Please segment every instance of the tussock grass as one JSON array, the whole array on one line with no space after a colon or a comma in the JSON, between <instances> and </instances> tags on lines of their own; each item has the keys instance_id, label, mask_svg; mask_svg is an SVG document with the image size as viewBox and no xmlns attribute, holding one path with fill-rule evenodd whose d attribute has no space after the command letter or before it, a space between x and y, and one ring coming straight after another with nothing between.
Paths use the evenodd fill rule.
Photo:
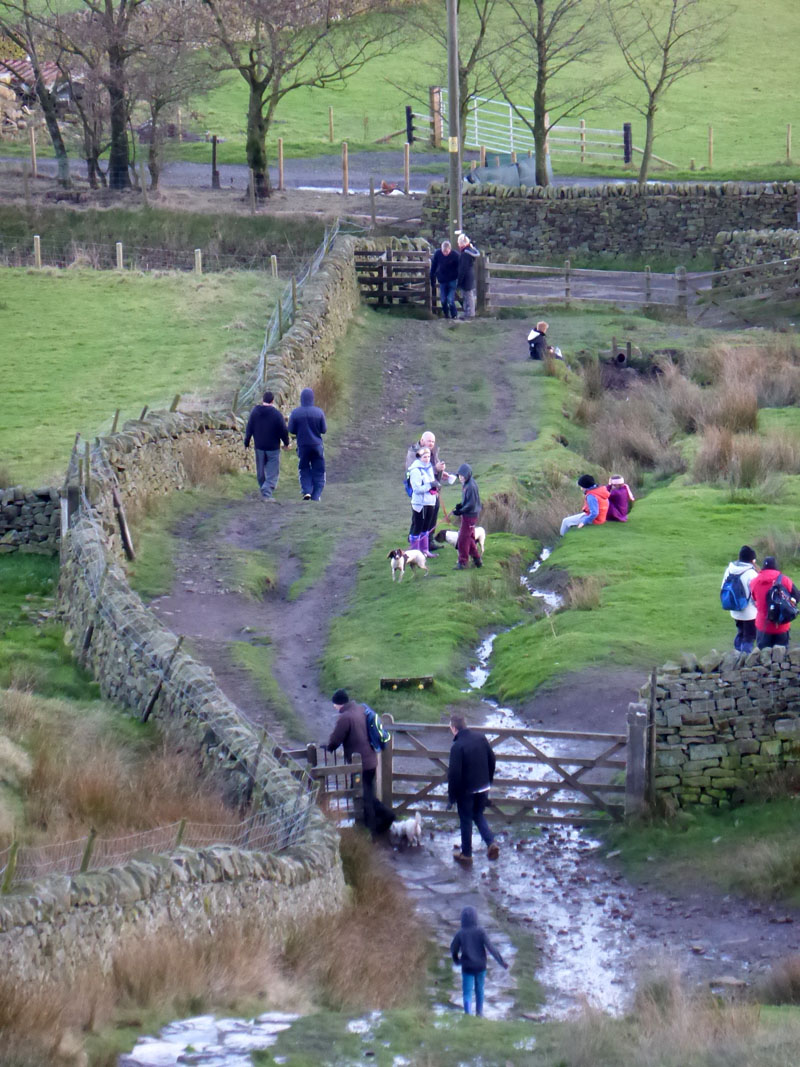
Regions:
<instances>
[{"instance_id":1,"label":"tussock grass","mask_svg":"<svg viewBox=\"0 0 800 1067\"><path fill-rule=\"evenodd\" d=\"M712 483L726 481L734 487L751 488L766 481L771 474L782 473L796 474L800 471L800 441L774 432L762 436L751 433L734 434L729 429L711 426L703 433L691 472L694 480Z\"/></svg>"},{"instance_id":2,"label":"tussock grass","mask_svg":"<svg viewBox=\"0 0 800 1067\"><path fill-rule=\"evenodd\" d=\"M181 448L181 462L184 468L188 482L193 488L208 486L214 486L224 474L234 473L234 469L229 459L220 453L213 450L209 441L201 438L194 437L183 442Z\"/></svg>"},{"instance_id":3,"label":"tussock grass","mask_svg":"<svg viewBox=\"0 0 800 1067\"><path fill-rule=\"evenodd\" d=\"M768 975L757 984L755 994L760 1002L775 1005L789 1004L800 1005L800 955L794 954L775 964Z\"/></svg>"},{"instance_id":4,"label":"tussock grass","mask_svg":"<svg viewBox=\"0 0 800 1067\"><path fill-rule=\"evenodd\" d=\"M0 730L30 754L32 771L19 785L26 825L18 829L24 839L38 843L67 840L93 827L105 835L170 824L183 818L217 824L232 822L233 815L223 802L213 779L200 772L197 757L168 750L164 743L154 747L153 731L141 731L126 743L99 710L42 698L28 690L0 690Z\"/></svg>"},{"instance_id":5,"label":"tussock grass","mask_svg":"<svg viewBox=\"0 0 800 1067\"><path fill-rule=\"evenodd\" d=\"M287 947L285 958L293 974L310 983L326 1006L339 1010L387 1009L416 1003L422 998L427 962L427 943L413 904L391 868L359 830L345 830L341 836L342 857L346 876L352 895L350 903L337 914L324 917L297 932Z\"/></svg>"},{"instance_id":6,"label":"tussock grass","mask_svg":"<svg viewBox=\"0 0 800 1067\"><path fill-rule=\"evenodd\" d=\"M332 366L328 363L319 373L313 384L315 404L323 409L328 414L335 412L342 398L342 382L337 376Z\"/></svg>"},{"instance_id":7,"label":"tussock grass","mask_svg":"<svg viewBox=\"0 0 800 1067\"><path fill-rule=\"evenodd\" d=\"M571 579L566 589L565 602L567 608L580 611L591 611L600 607L603 582L600 577L593 575Z\"/></svg>"}]
</instances>

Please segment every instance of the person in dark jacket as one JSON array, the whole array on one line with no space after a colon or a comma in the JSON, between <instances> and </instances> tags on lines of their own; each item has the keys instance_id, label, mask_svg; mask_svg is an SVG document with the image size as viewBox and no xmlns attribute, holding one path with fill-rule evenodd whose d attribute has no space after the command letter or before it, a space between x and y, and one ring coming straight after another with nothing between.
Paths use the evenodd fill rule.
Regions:
<instances>
[{"instance_id":1,"label":"person in dark jacket","mask_svg":"<svg viewBox=\"0 0 800 1067\"><path fill-rule=\"evenodd\" d=\"M325 485L326 470L322 437L327 431L325 416L322 410L314 404L314 394L312 388L303 388L300 397L300 405L291 412L288 424L288 432L296 437L298 456L298 471L301 493L304 500L319 500Z\"/></svg>"},{"instance_id":2,"label":"person in dark jacket","mask_svg":"<svg viewBox=\"0 0 800 1067\"><path fill-rule=\"evenodd\" d=\"M496 760L494 752L484 735L468 729L463 715L453 714L450 719L450 728L453 735L448 768L448 804L456 804L459 815L461 835L461 851L454 854L454 859L463 864L472 864L472 823L474 822L487 848L488 859L498 859L499 847L484 815L488 800L489 789L494 777Z\"/></svg>"},{"instance_id":3,"label":"person in dark jacket","mask_svg":"<svg viewBox=\"0 0 800 1067\"><path fill-rule=\"evenodd\" d=\"M470 466L465 463L459 467L457 474L462 486L462 499L453 509L452 514L460 517L461 521L457 542L458 560L455 569L460 570L466 568L471 556L476 567L482 567L482 560L475 540L474 529L481 510L480 494Z\"/></svg>"},{"instance_id":4,"label":"person in dark jacket","mask_svg":"<svg viewBox=\"0 0 800 1067\"><path fill-rule=\"evenodd\" d=\"M749 588L750 594L756 606L756 644L759 649L777 646L788 647L791 623L774 623L768 619L768 595L773 584L780 578L782 584L795 604L800 603L800 592L790 578L780 573L774 556L764 557L762 570L751 580Z\"/></svg>"},{"instance_id":5,"label":"person in dark jacket","mask_svg":"<svg viewBox=\"0 0 800 1067\"><path fill-rule=\"evenodd\" d=\"M487 950L504 969L508 969L508 965L490 940L482 927L478 925L477 913L474 907L468 906L461 911L461 927L451 942L450 951L454 963L461 965L462 975L462 988L464 1012L469 1014L474 989L476 1016L483 1016L484 989L487 964Z\"/></svg>"},{"instance_id":6,"label":"person in dark jacket","mask_svg":"<svg viewBox=\"0 0 800 1067\"><path fill-rule=\"evenodd\" d=\"M457 315L455 300L455 294L458 282L459 260L459 254L453 250L449 240L445 240L434 254L431 261L430 272L431 284L438 283L440 300L445 318L456 319Z\"/></svg>"},{"instance_id":7,"label":"person in dark jacket","mask_svg":"<svg viewBox=\"0 0 800 1067\"><path fill-rule=\"evenodd\" d=\"M457 288L461 291L463 300L463 319L467 320L475 317L476 293L475 262L480 256L480 252L471 242L469 237L462 233L458 237L459 261L457 283Z\"/></svg>"},{"instance_id":8,"label":"person in dark jacket","mask_svg":"<svg viewBox=\"0 0 800 1067\"><path fill-rule=\"evenodd\" d=\"M339 689L333 694L332 702L338 713L338 719L325 747L330 753L342 746L346 761L350 763L355 752L360 755L362 764L362 783L364 822L367 828L377 834L387 830L395 816L375 797L375 784L378 762L378 757L369 740L365 706L352 701L345 690Z\"/></svg>"},{"instance_id":9,"label":"person in dark jacket","mask_svg":"<svg viewBox=\"0 0 800 1067\"><path fill-rule=\"evenodd\" d=\"M531 359L538 360L543 360L549 356L554 355L554 350L552 346L548 345L547 338L547 332L549 328L549 324L544 321L539 321L536 325L535 329L531 330L528 336L529 350L529 355Z\"/></svg>"},{"instance_id":10,"label":"person in dark jacket","mask_svg":"<svg viewBox=\"0 0 800 1067\"><path fill-rule=\"evenodd\" d=\"M280 446L289 447L289 437L286 422L283 415L273 404L274 394L269 390L264 392L262 402L253 407L248 420L245 432L244 447L248 449L251 439L253 440L256 462L256 476L263 501L274 500L273 493L278 484L280 465Z\"/></svg>"}]
</instances>

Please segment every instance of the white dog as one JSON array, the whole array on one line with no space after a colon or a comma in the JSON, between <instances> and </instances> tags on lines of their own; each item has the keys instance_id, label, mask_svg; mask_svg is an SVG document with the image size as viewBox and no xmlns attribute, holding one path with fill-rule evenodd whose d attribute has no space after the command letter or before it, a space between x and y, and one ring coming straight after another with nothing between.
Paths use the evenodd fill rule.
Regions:
<instances>
[{"instance_id":1,"label":"white dog","mask_svg":"<svg viewBox=\"0 0 800 1067\"><path fill-rule=\"evenodd\" d=\"M387 557L391 562L392 580L394 581L399 574L398 581L402 580L404 573L406 567L419 569L426 574L428 573L426 559L423 553L416 549L402 549L398 548L390 551Z\"/></svg>"},{"instance_id":2,"label":"white dog","mask_svg":"<svg viewBox=\"0 0 800 1067\"><path fill-rule=\"evenodd\" d=\"M440 544L446 543L457 548L458 531L445 530L441 530L435 534L434 540ZM485 547L486 531L481 525L474 528L474 534L481 556L483 555Z\"/></svg>"},{"instance_id":3,"label":"white dog","mask_svg":"<svg viewBox=\"0 0 800 1067\"><path fill-rule=\"evenodd\" d=\"M403 845L419 847L422 841L422 821L419 811L414 817L396 821L391 824L389 831L392 842L399 846Z\"/></svg>"}]
</instances>

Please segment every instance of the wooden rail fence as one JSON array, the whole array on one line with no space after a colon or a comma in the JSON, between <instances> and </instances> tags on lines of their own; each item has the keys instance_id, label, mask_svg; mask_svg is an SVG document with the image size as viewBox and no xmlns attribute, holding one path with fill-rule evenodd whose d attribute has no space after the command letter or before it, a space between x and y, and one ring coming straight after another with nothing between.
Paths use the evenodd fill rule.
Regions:
<instances>
[{"instance_id":1,"label":"wooden rail fence","mask_svg":"<svg viewBox=\"0 0 800 1067\"><path fill-rule=\"evenodd\" d=\"M493 818L507 825L525 822L582 825L606 824L640 812L647 801L647 713L630 707L627 734L529 729L495 726L471 727L486 736L495 753L497 768L491 792ZM381 717L392 738L380 756L375 793L402 818L420 811L426 819L452 821L456 816L447 810L447 770L452 737L449 726L414 723L395 723L391 715ZM296 761L308 760L310 778L319 785L319 802L338 821L348 821L359 817L360 787L360 760L356 757L352 763L337 762L335 757L313 745L284 753Z\"/></svg>"}]
</instances>

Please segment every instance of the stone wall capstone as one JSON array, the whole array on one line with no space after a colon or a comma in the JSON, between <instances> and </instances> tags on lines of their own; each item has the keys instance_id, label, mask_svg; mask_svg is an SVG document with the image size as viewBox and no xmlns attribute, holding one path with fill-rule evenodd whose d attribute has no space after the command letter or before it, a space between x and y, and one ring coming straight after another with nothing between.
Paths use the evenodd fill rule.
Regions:
<instances>
[{"instance_id":1,"label":"stone wall capstone","mask_svg":"<svg viewBox=\"0 0 800 1067\"><path fill-rule=\"evenodd\" d=\"M713 653L701 659L686 653L679 663L666 663L657 674L655 694L655 790L659 798L671 797L680 808L698 805L727 807L736 802L761 778L800 765L800 648L775 648L749 653ZM650 695L648 687L642 690L643 699Z\"/></svg>"},{"instance_id":2,"label":"stone wall capstone","mask_svg":"<svg viewBox=\"0 0 800 1067\"><path fill-rule=\"evenodd\" d=\"M481 249L499 261L536 262L558 258L602 257L625 253L641 256L672 255L677 261L711 250L719 231L795 228L797 224L797 191L794 182L752 183L725 183L709 184L649 184L643 193L636 183L611 184L597 187L563 186L509 188L495 185L465 186L463 200L463 226ZM436 242L450 230L447 187L435 182L424 199L422 214L422 232Z\"/></svg>"}]
</instances>

